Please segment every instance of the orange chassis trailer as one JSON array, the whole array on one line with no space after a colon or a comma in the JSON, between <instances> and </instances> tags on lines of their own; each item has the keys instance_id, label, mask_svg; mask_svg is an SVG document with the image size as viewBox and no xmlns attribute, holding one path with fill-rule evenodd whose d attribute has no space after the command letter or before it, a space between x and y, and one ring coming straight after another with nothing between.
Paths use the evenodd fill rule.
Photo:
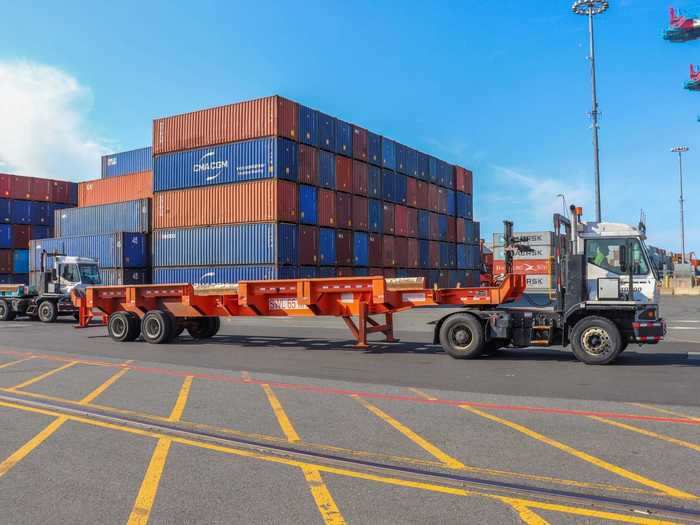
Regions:
<instances>
[{"instance_id":1,"label":"orange chassis trailer","mask_svg":"<svg viewBox=\"0 0 700 525\"><path fill-rule=\"evenodd\" d=\"M101 286L87 288L83 294L73 294L72 299L79 312L79 327L87 327L98 311L107 325L112 316L120 312L125 313L135 322L144 320L150 312L166 313L174 324L173 331L181 332L184 326L199 319L244 316L298 316L302 317L321 316L342 317L356 341L356 348L368 348L367 335L373 333L382 333L388 342L396 342L393 331L393 315L412 308L449 305L484 310L512 300L523 294L526 285L524 275L507 275L498 287L435 289L409 286L391 289L382 276L258 281L241 281L235 290L223 290L220 294L210 289L202 295L192 284ZM372 317L384 315L384 322L380 323Z\"/></svg>"}]
</instances>

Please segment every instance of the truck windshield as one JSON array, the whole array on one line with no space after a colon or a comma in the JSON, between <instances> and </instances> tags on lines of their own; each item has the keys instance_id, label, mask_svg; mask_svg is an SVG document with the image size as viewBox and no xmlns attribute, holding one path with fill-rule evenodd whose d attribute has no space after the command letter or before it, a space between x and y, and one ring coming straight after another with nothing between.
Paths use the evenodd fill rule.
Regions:
<instances>
[{"instance_id":1,"label":"truck windshield","mask_svg":"<svg viewBox=\"0 0 700 525\"><path fill-rule=\"evenodd\" d=\"M83 284L92 285L97 285L101 284L101 280L100 275L98 269L96 265L90 265L81 264L79 267L81 276L81 280Z\"/></svg>"},{"instance_id":2,"label":"truck windshield","mask_svg":"<svg viewBox=\"0 0 700 525\"><path fill-rule=\"evenodd\" d=\"M649 269L643 248L638 239L614 238L602 238L600 239L592 239L586 240L586 255L588 262L605 270L615 274L622 275L626 274L628 270L621 258L621 247L630 243L631 252L632 268L634 275L648 275Z\"/></svg>"}]
</instances>

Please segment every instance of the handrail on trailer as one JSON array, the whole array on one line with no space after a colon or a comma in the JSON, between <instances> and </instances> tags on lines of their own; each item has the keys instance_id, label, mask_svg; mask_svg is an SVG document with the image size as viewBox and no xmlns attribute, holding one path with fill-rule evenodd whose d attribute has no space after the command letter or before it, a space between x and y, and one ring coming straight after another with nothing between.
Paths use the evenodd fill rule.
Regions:
<instances>
[{"instance_id":1,"label":"handrail on trailer","mask_svg":"<svg viewBox=\"0 0 700 525\"><path fill-rule=\"evenodd\" d=\"M199 294L192 284L175 284L108 286L89 287L82 293L72 293L73 304L79 309L79 327L86 328L94 317L94 310L100 311L104 321L113 313L121 311L130 312L142 319L151 310L163 310L180 319L190 319L203 317L272 316L341 316L357 341L356 348L367 348L367 334L382 333L389 342L397 341L393 334L393 314L418 307L450 305L482 309L499 305L515 299L524 292L526 284L525 275L508 274L498 287L431 289L418 286L391 290L383 276L257 281L241 281L236 290L215 293ZM385 315L383 325L371 317Z\"/></svg>"}]
</instances>

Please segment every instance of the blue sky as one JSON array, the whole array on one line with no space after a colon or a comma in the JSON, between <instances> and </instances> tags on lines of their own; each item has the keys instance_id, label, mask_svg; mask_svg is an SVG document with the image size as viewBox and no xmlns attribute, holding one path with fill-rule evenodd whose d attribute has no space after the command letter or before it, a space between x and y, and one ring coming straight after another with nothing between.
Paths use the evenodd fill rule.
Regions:
<instances>
[{"instance_id":1,"label":"blue sky","mask_svg":"<svg viewBox=\"0 0 700 525\"><path fill-rule=\"evenodd\" d=\"M9 117L0 127L0 170L82 179L99 177L99 153L148 145L153 117L277 93L343 118L475 171L475 210L485 236L500 228L503 217L513 219L520 230L550 228L551 210L561 208L555 194L562 192L592 215L592 159L589 121L590 93L585 19L570 14L570 0L527 4L515 1L385 2L359 0L354 2L148 2L90 3L67 1L54 8L17 2L3 6L3 29L0 33L0 106ZM641 207L646 211L651 243L668 248L679 249L677 165L668 148L680 142L692 148L686 158L687 246L700 251L700 184L696 174L700 159L699 129L700 94L683 90L690 62L700 61L700 43L670 44L660 38L667 20L668 2L649 0L611 0L611 9L597 20L603 214L606 220L636 223ZM675 6L700 12L700 2L676 1Z\"/></svg>"}]
</instances>

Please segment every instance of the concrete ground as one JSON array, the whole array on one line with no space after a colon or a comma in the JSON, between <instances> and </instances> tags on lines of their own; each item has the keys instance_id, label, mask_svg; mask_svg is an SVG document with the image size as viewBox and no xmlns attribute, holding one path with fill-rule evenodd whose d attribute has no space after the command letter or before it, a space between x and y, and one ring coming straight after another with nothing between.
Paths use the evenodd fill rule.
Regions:
<instances>
[{"instance_id":1,"label":"concrete ground","mask_svg":"<svg viewBox=\"0 0 700 525\"><path fill-rule=\"evenodd\" d=\"M437 310L410 311L397 316L398 344L380 344L368 352L354 350L345 327L336 319L238 319L225 323L219 336L203 344L184 337L169 346L112 343L101 326L78 331L68 322L49 326L20 320L0 325L0 505L3 523L512 523L699 523L700 514L700 298L667 297L661 306L670 328L667 340L656 346L629 348L615 366L587 367L562 350L509 350L473 361L455 361L432 344L432 327L426 323L445 313Z\"/></svg>"}]
</instances>

